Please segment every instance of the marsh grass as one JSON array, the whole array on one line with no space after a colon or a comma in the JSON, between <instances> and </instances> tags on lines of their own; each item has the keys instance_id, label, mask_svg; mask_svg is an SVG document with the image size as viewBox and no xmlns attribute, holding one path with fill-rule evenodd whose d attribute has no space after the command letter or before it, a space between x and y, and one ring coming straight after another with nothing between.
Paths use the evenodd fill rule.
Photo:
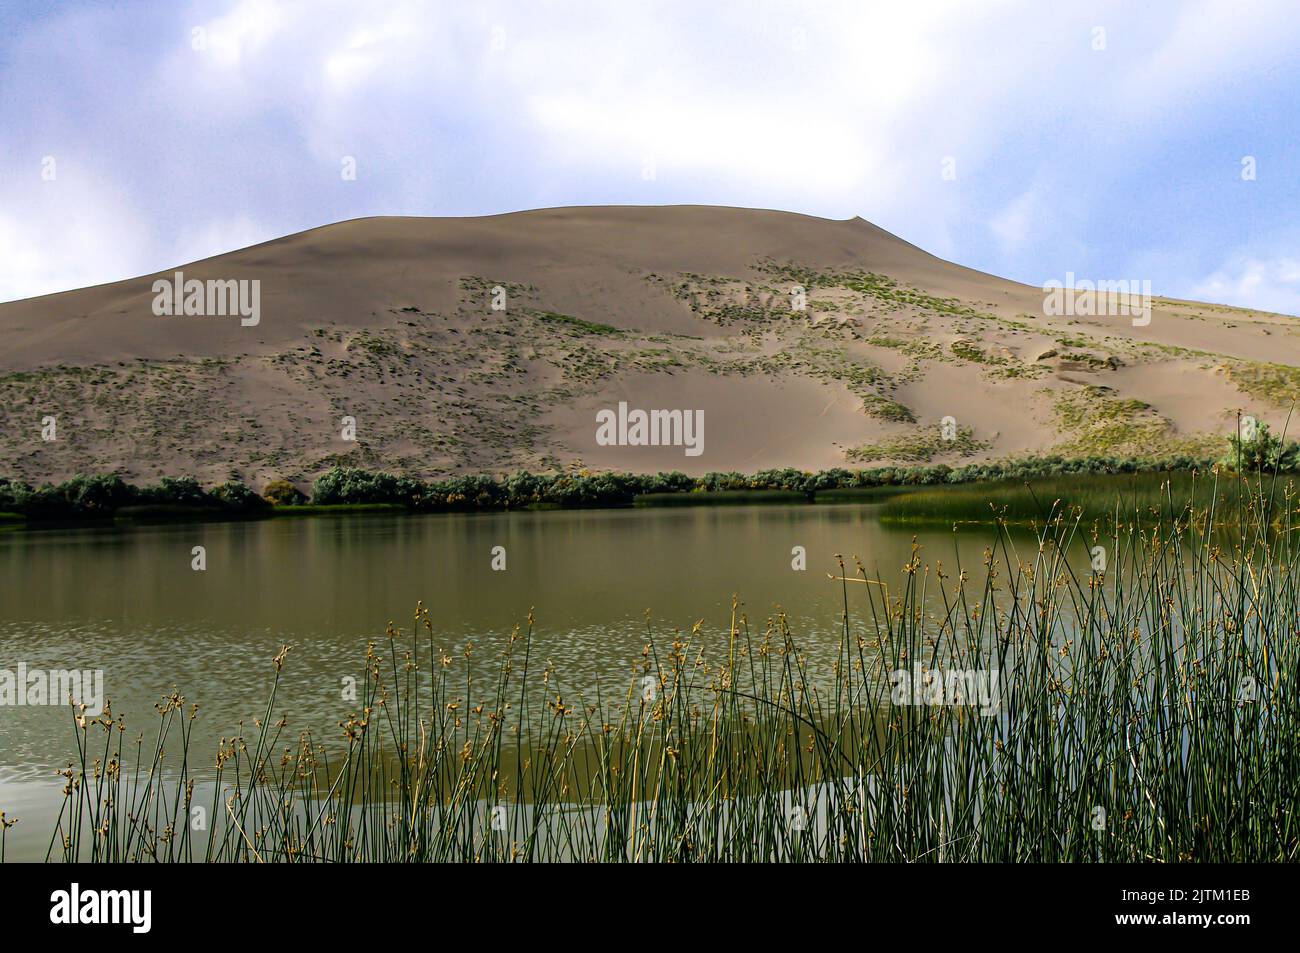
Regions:
<instances>
[{"instance_id":1,"label":"marsh grass","mask_svg":"<svg viewBox=\"0 0 1300 953\"><path fill-rule=\"evenodd\" d=\"M998 481L976 485L954 485L919 489L889 500L877 514L882 521L900 523L998 522L1041 523L1062 514L1077 515L1084 523L1126 521L1136 516L1142 522L1176 519L1199 521L1194 511L1216 510L1216 522L1222 525L1242 518L1255 519L1259 500L1276 502L1297 492L1296 476L1217 477L1213 472L1176 471L1168 473L1088 474Z\"/></svg>"},{"instance_id":2,"label":"marsh grass","mask_svg":"<svg viewBox=\"0 0 1300 953\"><path fill-rule=\"evenodd\" d=\"M865 503L881 502L892 497L918 491L913 487L888 485L872 487L849 487L818 490L815 495L815 503L844 503L848 502Z\"/></svg>"},{"instance_id":3,"label":"marsh grass","mask_svg":"<svg viewBox=\"0 0 1300 953\"><path fill-rule=\"evenodd\" d=\"M277 710L276 691L292 653L279 653L267 704L246 730L222 740L215 766L191 764L187 753L200 715L177 694L161 702L153 732L135 736L113 712L75 719L76 748L48 858L75 861L1002 861L1278 861L1295 859L1300 848L1294 781L1300 771L1300 706L1295 692L1300 590L1295 571L1295 497L1256 481L1226 534L1220 529L1217 491L1200 507L1134 513L1103 528L1056 504L1043 515L1031 547L999 521L978 567L914 554L895 576L874 576L844 557L831 580L843 602L838 655L829 672L812 672L784 617L754 628L735 603L725 640L690 632L647 633L643 654L626 681L583 697L540 660L531 615L499 657L486 660L449 648L426 608L370 646L356 702L331 738L293 732ZM952 669L1001 673L1001 691L988 711L966 704L911 704L895 693L891 672L923 671L928 686ZM1092 572L1088 555L1098 544L1108 550L1108 569ZM195 830L198 806L209 823Z\"/></svg>"}]
</instances>

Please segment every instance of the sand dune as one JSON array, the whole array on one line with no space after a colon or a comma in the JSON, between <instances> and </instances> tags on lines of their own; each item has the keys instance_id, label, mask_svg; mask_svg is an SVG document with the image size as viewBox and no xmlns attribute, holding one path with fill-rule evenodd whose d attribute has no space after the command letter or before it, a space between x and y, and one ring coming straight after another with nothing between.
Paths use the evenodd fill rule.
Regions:
<instances>
[{"instance_id":1,"label":"sand dune","mask_svg":"<svg viewBox=\"0 0 1300 953\"><path fill-rule=\"evenodd\" d=\"M136 279L0 305L0 472L35 481L112 470L137 480L189 473L211 482L237 476L255 485L280 476L303 482L337 462L425 475L565 468L708 471L982 459L1032 452L1176 453L1214 445L1241 410L1280 425L1300 388L1300 319L1158 298L1149 324L1136 327L1129 317L1048 317L1042 291L945 262L860 219L834 221L783 212L684 206L551 209L477 218L372 218L338 223ZM666 446L604 446L596 440L595 413L621 401L638 408L704 411L706 438L698 457ZM177 271L187 279L259 282L259 322L245 327L238 316L156 316L154 282ZM341 439L343 416L357 418L357 440ZM57 440L42 440L41 420L57 417ZM793 285L806 287L807 310L793 310ZM952 416L960 439L944 441L940 421ZM495 286L506 291L505 310L491 308Z\"/></svg>"}]
</instances>

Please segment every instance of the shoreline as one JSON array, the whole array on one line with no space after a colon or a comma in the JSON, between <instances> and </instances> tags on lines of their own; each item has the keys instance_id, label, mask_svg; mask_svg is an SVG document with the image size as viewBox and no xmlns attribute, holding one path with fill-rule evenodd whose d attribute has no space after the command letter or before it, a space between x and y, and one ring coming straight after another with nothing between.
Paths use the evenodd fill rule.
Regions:
<instances>
[{"instance_id":1,"label":"shoreline","mask_svg":"<svg viewBox=\"0 0 1300 953\"><path fill-rule=\"evenodd\" d=\"M19 512L0 510L0 531L89 528L365 515L423 515L734 506L821 505L851 503L884 505L881 522L923 525L960 525L1031 524L1049 515L1066 515L1080 499L1094 505L1104 493L1112 516L1115 502L1125 504L1118 514L1126 518L1144 503L1147 511L1176 509L1181 514L1204 502L1201 488L1210 483L1216 505L1232 505L1228 490L1242 480L1272 482L1300 477L1296 472L1243 474L1212 470L1208 464L1202 468L1049 471L960 482L924 482L839 486L795 490L776 487L724 489L692 488L562 502L547 500L486 502L466 500L435 506L389 502L309 502L276 505L265 501L241 509L213 504L139 503L109 510L32 517ZM1185 497L1165 491L1178 480L1195 493ZM1221 510L1215 520L1222 524L1235 522L1235 515ZM1067 501L1053 494L1064 490L1076 498ZM808 474L813 481L825 474ZM934 511L918 509L928 503ZM1153 496L1153 484L1161 489Z\"/></svg>"}]
</instances>

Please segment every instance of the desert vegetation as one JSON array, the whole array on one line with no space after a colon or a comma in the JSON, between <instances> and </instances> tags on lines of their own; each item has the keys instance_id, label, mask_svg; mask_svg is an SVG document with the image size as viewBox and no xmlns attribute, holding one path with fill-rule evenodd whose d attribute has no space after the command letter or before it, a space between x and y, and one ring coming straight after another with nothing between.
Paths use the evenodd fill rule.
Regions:
<instances>
[{"instance_id":1,"label":"desert vegetation","mask_svg":"<svg viewBox=\"0 0 1300 953\"><path fill-rule=\"evenodd\" d=\"M1075 458L1049 457L954 467L943 464L806 472L791 468L753 473L710 473L695 478L679 472L652 474L606 473L517 474L505 477L469 476L436 481L338 466L316 479L308 496L286 481L271 481L261 495L236 480L205 489L193 478L167 478L154 485L138 487L115 476L78 476L61 483L37 485L0 478L0 516L11 524L120 518L240 518L364 508L425 512L626 506L675 498L701 502L733 500L742 492L750 502L830 499L836 491L968 485L976 496L990 492L983 484L1005 484L1052 477L1072 479L1083 474L1107 477L1131 474L1189 473L1214 467L1213 459Z\"/></svg>"},{"instance_id":2,"label":"desert vegetation","mask_svg":"<svg viewBox=\"0 0 1300 953\"><path fill-rule=\"evenodd\" d=\"M11 522L72 520L123 517L239 517L328 511L334 508L374 507L425 512L571 507L626 506L688 496L699 501L735 501L740 493L749 502L829 499L834 492L889 487L965 486L966 492L918 495L909 503L898 501L899 512L922 513L934 503L939 518L961 515L968 519L988 518L1009 487L1020 502L999 515L1010 518L1039 517L1057 490L1092 494L1095 500L1115 501L1118 486L1106 478L1143 473L1143 501L1161 503L1157 487L1175 487L1175 495L1190 493L1198 477L1202 485L1213 481L1214 472L1249 474L1290 474L1300 469L1300 443L1277 436L1263 423L1248 440L1232 435L1220 455L1175 457L1043 456L963 465L933 464L808 472L788 467L749 474L720 472L692 476L679 472L651 474L573 472L457 477L437 481L337 465L314 481L309 495L284 479L269 481L260 494L235 480L206 489L193 478L165 478L155 485L136 487L116 475L78 476L58 484L32 485L0 477L0 513ZM958 430L957 439L970 441L970 433Z\"/></svg>"}]
</instances>

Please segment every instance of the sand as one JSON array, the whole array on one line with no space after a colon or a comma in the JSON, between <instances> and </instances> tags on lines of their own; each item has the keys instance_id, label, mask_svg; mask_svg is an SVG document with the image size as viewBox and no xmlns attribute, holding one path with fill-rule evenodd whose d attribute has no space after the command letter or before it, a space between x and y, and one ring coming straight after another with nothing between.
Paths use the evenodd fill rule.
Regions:
<instances>
[{"instance_id":1,"label":"sand","mask_svg":"<svg viewBox=\"0 0 1300 953\"><path fill-rule=\"evenodd\" d=\"M236 476L256 486L282 476L304 484L336 462L431 476L564 468L703 471L988 459L1036 452L1167 452L1217 445L1240 410L1280 426L1300 386L1300 319L1212 305L1157 299L1150 325L1136 328L1128 317L1048 317L1042 291L945 262L860 219L837 221L775 211L680 206L551 209L477 218L372 218L338 223L139 278L0 305L0 473L40 482L80 472L118 472L135 481L190 474L210 483ZM679 448L598 446L594 412L622 400L634 407L705 410L705 452L689 458ZM246 328L237 316L157 316L152 283L179 270L186 278L260 281L260 323ZM933 439L946 414L970 428L972 441L957 447ZM808 311L791 311L792 275L809 275ZM1080 428L1078 415L1094 405L1105 426ZM59 440L41 440L41 419L57 416ZM355 443L339 437L345 414L359 421ZM490 308L494 285L506 290L505 311Z\"/></svg>"}]
</instances>

